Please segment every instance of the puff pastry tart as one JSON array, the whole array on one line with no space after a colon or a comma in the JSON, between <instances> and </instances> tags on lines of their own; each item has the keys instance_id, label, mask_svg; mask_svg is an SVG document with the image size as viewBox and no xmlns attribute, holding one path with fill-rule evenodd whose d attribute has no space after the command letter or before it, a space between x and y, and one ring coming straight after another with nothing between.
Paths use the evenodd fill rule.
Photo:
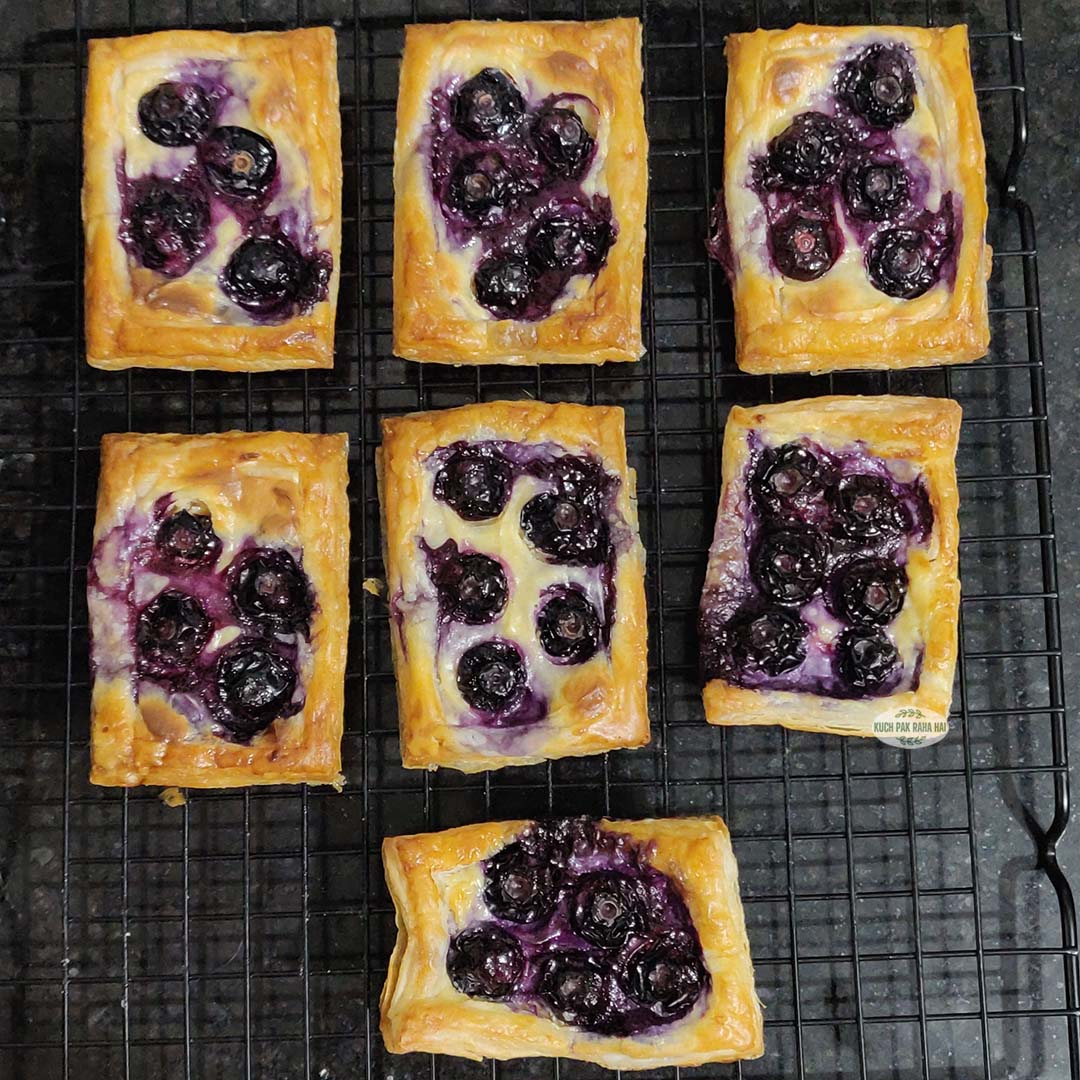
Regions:
<instances>
[{"instance_id":1,"label":"puff pastry tart","mask_svg":"<svg viewBox=\"0 0 1080 1080\"><path fill-rule=\"evenodd\" d=\"M92 672L91 782L106 785L160 784L194 787L221 787L298 782L339 784L348 606L347 440L345 436L234 432L199 436L118 434L104 436L93 554L88 569Z\"/></svg>"},{"instance_id":2,"label":"puff pastry tart","mask_svg":"<svg viewBox=\"0 0 1080 1080\"><path fill-rule=\"evenodd\" d=\"M635 18L595 22L465 22L407 27L399 93L395 150L394 351L407 359L452 363L593 363L637 360L642 353L640 308L647 180L647 147L642 96L641 25Z\"/></svg>"},{"instance_id":3,"label":"puff pastry tart","mask_svg":"<svg viewBox=\"0 0 1080 1080\"><path fill-rule=\"evenodd\" d=\"M700 612L700 642L706 718L713 724L781 724L789 728L871 736L873 719L888 708L912 705L945 715L951 703L959 602L956 452L962 411L955 401L929 398L835 396L731 410L724 438L722 490Z\"/></svg>"},{"instance_id":4,"label":"puff pastry tart","mask_svg":"<svg viewBox=\"0 0 1080 1080\"><path fill-rule=\"evenodd\" d=\"M762 1054L762 1022L738 889L737 870L725 823L715 818L595 822L584 818L534 822L515 821L468 826L439 833L385 839L382 850L386 877L396 909L398 936L381 998L383 1039L390 1052L439 1052L470 1058L564 1057L624 1070L696 1065L758 1057Z\"/></svg>"},{"instance_id":5,"label":"puff pastry tart","mask_svg":"<svg viewBox=\"0 0 1080 1080\"><path fill-rule=\"evenodd\" d=\"M638 537L634 472L627 467L622 409L524 401L489 403L383 420L383 443L377 459L383 515L392 647L397 678L403 764L411 768L451 767L470 772L642 745L650 740L646 698L646 625L643 548Z\"/></svg>"},{"instance_id":6,"label":"puff pastry tart","mask_svg":"<svg viewBox=\"0 0 1080 1080\"><path fill-rule=\"evenodd\" d=\"M987 213L984 149L970 67L966 28L856 27L841 28L798 25L788 30L760 30L727 38L728 76L724 186L718 202L710 250L726 267L733 282L738 365L749 372L824 371L840 368L894 368L969 361L985 355L989 340L986 280L992 257L985 240Z\"/></svg>"},{"instance_id":7,"label":"puff pastry tart","mask_svg":"<svg viewBox=\"0 0 1080 1080\"><path fill-rule=\"evenodd\" d=\"M282 33L231 34L214 31L173 31L90 42L84 137L83 215L86 237L86 330L88 363L99 368L158 367L249 371L331 366L341 233L341 163L335 35L326 27Z\"/></svg>"}]
</instances>

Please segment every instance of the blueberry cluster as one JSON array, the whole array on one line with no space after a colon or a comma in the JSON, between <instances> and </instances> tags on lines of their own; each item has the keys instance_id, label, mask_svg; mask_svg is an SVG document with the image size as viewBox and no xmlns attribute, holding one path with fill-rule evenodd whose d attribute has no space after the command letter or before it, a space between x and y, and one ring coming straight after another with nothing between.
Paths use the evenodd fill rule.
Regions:
<instances>
[{"instance_id":1,"label":"blueberry cluster","mask_svg":"<svg viewBox=\"0 0 1080 1080\"><path fill-rule=\"evenodd\" d=\"M553 96L531 109L512 79L503 71L488 67L461 84L451 96L436 93L432 172L435 194L448 224L462 242L478 241L483 253L472 280L477 301L499 319L534 320L545 317L574 274L597 274L617 236L608 199L586 196L580 185L594 158L597 144L585 121L596 112L592 103L579 96Z\"/></svg>"},{"instance_id":2,"label":"blueberry cluster","mask_svg":"<svg viewBox=\"0 0 1080 1080\"><path fill-rule=\"evenodd\" d=\"M902 675L902 660L887 628L904 606L908 581L901 559L906 540L928 535L932 513L920 484L902 485L877 471L849 471L837 458L805 443L794 442L760 453L747 482L757 529L748 555L753 596L727 619L706 605L701 616L702 661L705 679L720 677L739 685L757 685L800 668L806 659L810 629L799 613L806 606L819 601L845 628L832 648L829 672L808 673L799 689L843 697L876 696L892 692Z\"/></svg>"},{"instance_id":3,"label":"blueberry cluster","mask_svg":"<svg viewBox=\"0 0 1080 1080\"><path fill-rule=\"evenodd\" d=\"M784 276L799 281L814 281L829 271L841 254L844 239L834 214L838 194L852 228L864 247L866 272L874 287L889 296L913 300L935 285L954 247L951 192L945 196L936 216L921 205L916 179L902 161L890 132L913 116L916 87L910 54L902 46L880 42L869 45L839 68L834 80L835 116L816 111L798 114L787 128L769 142L766 156L755 163L755 182L769 221L769 247L774 263Z\"/></svg>"},{"instance_id":4,"label":"blueberry cluster","mask_svg":"<svg viewBox=\"0 0 1080 1080\"><path fill-rule=\"evenodd\" d=\"M309 581L292 555L282 549L250 548L241 552L221 575L214 571L222 546L209 513L201 508L173 511L159 520L147 561L152 572L170 578L170 584L138 612L135 629L138 674L173 691L193 694L201 698L216 723L236 741L245 742L269 726L276 719L296 711L297 670L295 636L308 634L313 605ZM215 631L238 623L243 630L238 638L211 656L204 653Z\"/></svg>"},{"instance_id":5,"label":"blueberry cluster","mask_svg":"<svg viewBox=\"0 0 1080 1080\"><path fill-rule=\"evenodd\" d=\"M196 82L165 82L144 93L137 107L140 130L154 143L171 148L189 146L196 147L195 162L178 178L164 178L152 174L127 183L122 241L143 266L169 277L183 277L203 254L210 243L215 199L242 222L246 237L227 263L218 282L227 297L254 317L267 322L282 321L326 298L331 265L328 252L307 257L282 233L278 222L262 214L277 174L277 153L272 141L257 132L235 125L214 126L223 91L207 90Z\"/></svg>"},{"instance_id":6,"label":"blueberry cluster","mask_svg":"<svg viewBox=\"0 0 1080 1080\"><path fill-rule=\"evenodd\" d=\"M552 457L535 454L524 460L510 460L515 448L486 443L457 443L443 454L433 482L433 497L451 507L459 517L470 522L495 521L506 509L517 474L528 474L542 481L547 489L531 498L521 510L520 527L531 545L548 563L604 569L614 557L608 519L613 480L596 459L566 454ZM438 594L441 619L473 626L491 624L500 617L509 599L510 587L505 568L495 556L463 549L452 539L435 548L425 547L429 576ZM477 711L504 723L520 709L529 692L527 665L522 651L514 642L493 638L468 647L458 662L457 685L465 701ZM606 642L609 629L596 606L579 586L567 584L544 591L536 613L536 630L541 647L552 664L573 665L587 662Z\"/></svg>"},{"instance_id":7,"label":"blueberry cluster","mask_svg":"<svg viewBox=\"0 0 1080 1080\"><path fill-rule=\"evenodd\" d=\"M711 985L697 933L675 883L647 863L640 848L627 837L616 835L585 819L563 819L535 824L484 863L484 900L491 918L462 930L450 941L445 965L454 988L472 997L543 1009L555 1019L590 1032L609 1035L636 1035L686 1016Z\"/></svg>"}]
</instances>

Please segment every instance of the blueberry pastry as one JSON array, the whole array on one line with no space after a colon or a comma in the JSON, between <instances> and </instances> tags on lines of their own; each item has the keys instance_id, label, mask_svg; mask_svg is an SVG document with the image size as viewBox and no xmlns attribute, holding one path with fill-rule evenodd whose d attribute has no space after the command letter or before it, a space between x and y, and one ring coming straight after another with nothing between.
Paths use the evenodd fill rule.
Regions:
<instances>
[{"instance_id":1,"label":"blueberry pastry","mask_svg":"<svg viewBox=\"0 0 1080 1080\"><path fill-rule=\"evenodd\" d=\"M342 179L335 34L329 27L279 33L230 34L216 31L175 31L91 41L86 99L83 213L86 237L86 327L88 363L99 368L156 367L250 371L332 366L335 305L339 280Z\"/></svg>"},{"instance_id":2,"label":"blueberry pastry","mask_svg":"<svg viewBox=\"0 0 1080 1080\"><path fill-rule=\"evenodd\" d=\"M890 708L912 705L944 715L949 711L956 654L959 597L956 453L962 411L954 401L936 398L835 396L731 410L724 438L722 490L701 605L699 629L706 718L713 724L768 724L840 734L871 735L873 718Z\"/></svg>"},{"instance_id":3,"label":"blueberry pastry","mask_svg":"<svg viewBox=\"0 0 1080 1080\"><path fill-rule=\"evenodd\" d=\"M762 1024L729 835L719 817L637 821L593 821L586 818L478 824L432 834L387 838L382 845L385 876L395 905L398 935L381 998L381 1033L391 1053L432 1052L471 1058L563 1057L627 1071L759 1058L763 1050Z\"/></svg>"},{"instance_id":4,"label":"blueberry pastry","mask_svg":"<svg viewBox=\"0 0 1080 1080\"><path fill-rule=\"evenodd\" d=\"M399 89L395 152L394 351L403 358L448 363L594 363L637 360L642 353L640 312L647 172L647 147L642 98L641 25L635 18L596 22L462 22L408 27Z\"/></svg>"},{"instance_id":5,"label":"blueberry pastry","mask_svg":"<svg viewBox=\"0 0 1080 1080\"><path fill-rule=\"evenodd\" d=\"M638 539L634 472L627 467L622 409L524 401L488 403L383 420L383 443L377 459L383 516L391 640L398 685L402 760L409 768L451 767L470 772L642 745L650 740L646 701L646 626L643 547Z\"/></svg>"},{"instance_id":6,"label":"blueberry pastry","mask_svg":"<svg viewBox=\"0 0 1080 1080\"><path fill-rule=\"evenodd\" d=\"M987 212L984 149L970 67L966 28L820 27L799 25L789 30L760 30L727 38L728 77L724 187L718 198L710 250L724 265L733 283L738 365L749 372L826 371L841 368L897 368L969 361L985 355L989 340L987 287L992 255L985 239Z\"/></svg>"},{"instance_id":7,"label":"blueberry pastry","mask_svg":"<svg viewBox=\"0 0 1080 1080\"><path fill-rule=\"evenodd\" d=\"M299 782L339 784L348 607L347 441L345 436L232 432L198 436L117 434L104 436L93 554L87 571L93 679L91 757L91 782L124 787L145 784L210 787Z\"/></svg>"}]
</instances>

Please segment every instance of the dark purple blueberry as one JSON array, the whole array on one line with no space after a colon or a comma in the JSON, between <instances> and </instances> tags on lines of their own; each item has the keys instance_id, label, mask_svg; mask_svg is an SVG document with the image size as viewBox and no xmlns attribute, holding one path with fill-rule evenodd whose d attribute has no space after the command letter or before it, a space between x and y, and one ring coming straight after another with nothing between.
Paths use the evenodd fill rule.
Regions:
<instances>
[{"instance_id":1,"label":"dark purple blueberry","mask_svg":"<svg viewBox=\"0 0 1080 1080\"><path fill-rule=\"evenodd\" d=\"M436 475L433 488L435 497L449 505L463 520L480 521L497 517L503 510L509 498L513 480L510 464L503 455L492 449L484 447L465 447L451 453Z\"/></svg>"},{"instance_id":2,"label":"dark purple blueberry","mask_svg":"<svg viewBox=\"0 0 1080 1080\"><path fill-rule=\"evenodd\" d=\"M891 539L911 527L908 514L893 492L891 484L884 478L869 474L853 474L844 477L839 481L833 494L833 515L837 526L844 535L857 540Z\"/></svg>"},{"instance_id":3,"label":"dark purple blueberry","mask_svg":"<svg viewBox=\"0 0 1080 1080\"><path fill-rule=\"evenodd\" d=\"M613 871L596 871L582 876L575 882L575 893L570 905L570 921L576 933L592 944L609 949L620 948L632 934L639 934L646 925L646 902L638 883L623 874Z\"/></svg>"},{"instance_id":4,"label":"dark purple blueberry","mask_svg":"<svg viewBox=\"0 0 1080 1080\"><path fill-rule=\"evenodd\" d=\"M718 665L718 674L730 674L737 677L741 673L759 671L771 676L777 676L798 667L805 660L807 627L796 614L777 608L740 612L721 631L720 652L724 654Z\"/></svg>"},{"instance_id":5,"label":"dark purple blueberry","mask_svg":"<svg viewBox=\"0 0 1080 1080\"><path fill-rule=\"evenodd\" d=\"M527 671L519 650L509 642L495 640L480 643L467 650L459 659L457 671L457 686L466 702L477 710L490 713L510 711L520 701L526 689Z\"/></svg>"},{"instance_id":6,"label":"dark purple blueberry","mask_svg":"<svg viewBox=\"0 0 1080 1080\"><path fill-rule=\"evenodd\" d=\"M830 222L806 214L796 213L771 227L769 235L772 255L777 267L785 277L800 281L811 281L822 277L834 264L839 254L838 246Z\"/></svg>"},{"instance_id":7,"label":"dark purple blueberry","mask_svg":"<svg viewBox=\"0 0 1080 1080\"><path fill-rule=\"evenodd\" d=\"M610 550L609 529L604 516L584 501L554 492L546 492L532 498L522 509L521 526L528 540L537 548L556 562L568 565L597 566L603 562Z\"/></svg>"},{"instance_id":8,"label":"dark purple blueberry","mask_svg":"<svg viewBox=\"0 0 1080 1080\"><path fill-rule=\"evenodd\" d=\"M431 575L438 591L441 609L447 618L471 625L486 624L496 619L504 609L508 598L509 590L505 573L499 561L482 554L468 553L439 561Z\"/></svg>"},{"instance_id":9,"label":"dark purple blueberry","mask_svg":"<svg viewBox=\"0 0 1080 1080\"><path fill-rule=\"evenodd\" d=\"M908 228L883 229L872 240L866 255L867 272L873 286L887 295L902 299L913 299L923 294L934 285L938 276L938 260L930 253L928 237L921 230Z\"/></svg>"},{"instance_id":10,"label":"dark purple blueberry","mask_svg":"<svg viewBox=\"0 0 1080 1080\"><path fill-rule=\"evenodd\" d=\"M548 917L557 905L564 877L564 871L560 861L553 861L547 844L528 844L518 841L503 848L488 860L485 867L484 899L489 909L496 917L520 924L532 924Z\"/></svg>"},{"instance_id":11,"label":"dark purple blueberry","mask_svg":"<svg viewBox=\"0 0 1080 1080\"><path fill-rule=\"evenodd\" d=\"M843 178L842 189L847 208L853 216L862 220L879 222L887 220L903 210L909 202L909 181L908 174L901 165L893 162L870 162L857 163L847 170Z\"/></svg>"},{"instance_id":12,"label":"dark purple blueberry","mask_svg":"<svg viewBox=\"0 0 1080 1080\"><path fill-rule=\"evenodd\" d=\"M475 227L483 229L497 226L505 220L507 213L520 199L524 188L499 151L489 150L465 156L456 166L451 175L446 193L446 199L449 206Z\"/></svg>"},{"instance_id":13,"label":"dark purple blueberry","mask_svg":"<svg viewBox=\"0 0 1080 1080\"><path fill-rule=\"evenodd\" d=\"M752 573L756 584L767 599L781 605L802 605L810 601L821 591L828 558L828 543L821 534L807 530L786 529L776 531L766 530L756 547L752 559Z\"/></svg>"},{"instance_id":14,"label":"dark purple blueberry","mask_svg":"<svg viewBox=\"0 0 1080 1080\"><path fill-rule=\"evenodd\" d=\"M556 952L543 957L538 964L539 978L537 988L538 995L560 1021L587 1030L601 1030L611 1022L609 1011L611 999L612 979L605 966L585 952Z\"/></svg>"},{"instance_id":15,"label":"dark purple blueberry","mask_svg":"<svg viewBox=\"0 0 1080 1080\"><path fill-rule=\"evenodd\" d=\"M198 191L175 182L154 179L146 187L130 210L130 239L143 266L171 277L180 277L187 273L205 248L211 222L209 204Z\"/></svg>"},{"instance_id":16,"label":"dark purple blueberry","mask_svg":"<svg viewBox=\"0 0 1080 1080\"><path fill-rule=\"evenodd\" d=\"M771 141L768 148L768 162L770 170L784 185L792 187L817 186L831 181L836 175L842 163L846 142L843 130L835 120L819 112L806 112L796 116L788 127Z\"/></svg>"},{"instance_id":17,"label":"dark purple blueberry","mask_svg":"<svg viewBox=\"0 0 1080 1080\"><path fill-rule=\"evenodd\" d=\"M480 263L474 275L473 288L478 303L500 319L514 319L522 317L526 314L532 301L535 278L531 268L525 259L515 255L504 255L496 253L488 256Z\"/></svg>"},{"instance_id":18,"label":"dark purple blueberry","mask_svg":"<svg viewBox=\"0 0 1080 1080\"><path fill-rule=\"evenodd\" d=\"M855 627L844 632L837 643L835 656L838 669L845 682L856 691L872 696L878 693L889 691L900 664L898 651L889 636L880 629L865 627Z\"/></svg>"},{"instance_id":19,"label":"dark purple blueberry","mask_svg":"<svg viewBox=\"0 0 1080 1080\"><path fill-rule=\"evenodd\" d=\"M764 453L754 472L750 485L751 493L760 510L766 515L793 522L801 520L803 516L815 517L815 511L823 505L831 471L826 463L803 445L793 442Z\"/></svg>"},{"instance_id":20,"label":"dark purple blueberry","mask_svg":"<svg viewBox=\"0 0 1080 1080\"><path fill-rule=\"evenodd\" d=\"M904 569L890 560L870 558L854 562L845 567L837 576L832 589L832 605L840 617L851 623L874 625L886 625L898 615L904 604L907 586L907 577Z\"/></svg>"},{"instance_id":21,"label":"dark purple blueberry","mask_svg":"<svg viewBox=\"0 0 1080 1080\"><path fill-rule=\"evenodd\" d=\"M308 271L304 260L294 245L283 237L254 237L246 240L236 249L222 273L220 279L221 287L230 300L250 313L268 314L296 304L305 288Z\"/></svg>"},{"instance_id":22,"label":"dark purple blueberry","mask_svg":"<svg viewBox=\"0 0 1080 1080\"><path fill-rule=\"evenodd\" d=\"M215 129L200 143L198 154L208 180L217 191L228 197L245 200L255 200L265 195L276 173L277 155L273 143L265 137L251 130L237 126L223 126Z\"/></svg>"},{"instance_id":23,"label":"dark purple blueberry","mask_svg":"<svg viewBox=\"0 0 1080 1080\"><path fill-rule=\"evenodd\" d=\"M841 69L836 82L837 96L857 115L874 127L885 129L891 128L908 120L914 112L915 83L910 61L905 51L900 47L879 42L867 47Z\"/></svg>"},{"instance_id":24,"label":"dark purple blueberry","mask_svg":"<svg viewBox=\"0 0 1080 1080\"><path fill-rule=\"evenodd\" d=\"M455 989L471 997L502 1001L515 991L525 968L525 958L522 948L512 935L494 924L467 929L450 940L446 963L447 973Z\"/></svg>"},{"instance_id":25,"label":"dark purple blueberry","mask_svg":"<svg viewBox=\"0 0 1080 1080\"><path fill-rule=\"evenodd\" d=\"M229 714L219 719L238 738L247 739L268 727L273 721L289 711L297 682L297 673L288 659L264 644L242 641L225 650L218 659L215 675L218 696Z\"/></svg>"},{"instance_id":26,"label":"dark purple blueberry","mask_svg":"<svg viewBox=\"0 0 1080 1080\"><path fill-rule=\"evenodd\" d=\"M214 107L208 95L198 85L176 82L163 82L141 96L138 105L138 117L141 130L151 141L161 146L174 147L194 145L206 134L213 120Z\"/></svg>"},{"instance_id":27,"label":"dark purple blueberry","mask_svg":"<svg viewBox=\"0 0 1080 1080\"><path fill-rule=\"evenodd\" d=\"M496 139L509 132L524 115L525 105L522 95L508 76L498 69L486 68L462 84L453 99L453 122L458 131L471 139L480 140Z\"/></svg>"},{"instance_id":28,"label":"dark purple blueberry","mask_svg":"<svg viewBox=\"0 0 1080 1080\"><path fill-rule=\"evenodd\" d=\"M195 512L185 509L172 513L161 522L155 537L155 543L158 550L171 562L184 567L191 567L213 564L221 553L222 543L214 530L210 512Z\"/></svg>"},{"instance_id":29,"label":"dark purple blueberry","mask_svg":"<svg viewBox=\"0 0 1080 1080\"><path fill-rule=\"evenodd\" d=\"M194 597L176 590L167 590L161 593L139 613L136 630L136 640L141 662L152 670L163 672L176 672L189 667L201 653L213 631L213 625L201 603Z\"/></svg>"},{"instance_id":30,"label":"dark purple blueberry","mask_svg":"<svg viewBox=\"0 0 1080 1080\"><path fill-rule=\"evenodd\" d=\"M586 129L581 119L574 110L562 107L550 107L538 113L532 123L532 134L534 142L545 160L558 175L573 180L582 175L591 159L596 142Z\"/></svg>"},{"instance_id":31,"label":"dark purple blueberry","mask_svg":"<svg viewBox=\"0 0 1080 1080\"><path fill-rule=\"evenodd\" d=\"M598 458L585 455L564 454L551 460L537 462L530 471L544 481L554 484L557 491L573 498L588 500L604 490L610 480Z\"/></svg>"},{"instance_id":32,"label":"dark purple blueberry","mask_svg":"<svg viewBox=\"0 0 1080 1080\"><path fill-rule=\"evenodd\" d=\"M553 596L544 603L537 617L538 636L545 653L558 664L578 664L586 662L595 654L600 645L601 629L600 616L591 602L579 590L568 590Z\"/></svg>"},{"instance_id":33,"label":"dark purple blueberry","mask_svg":"<svg viewBox=\"0 0 1080 1080\"><path fill-rule=\"evenodd\" d=\"M232 600L237 612L243 619L265 624L277 632L294 632L306 628L312 614L312 601L308 579L294 558L287 551L265 549L241 555L228 571Z\"/></svg>"},{"instance_id":34,"label":"dark purple blueberry","mask_svg":"<svg viewBox=\"0 0 1080 1080\"><path fill-rule=\"evenodd\" d=\"M530 230L525 245L530 259L539 270L554 270L574 274L596 274L603 265L614 240L611 221L591 213L584 208L566 207L543 218Z\"/></svg>"},{"instance_id":35,"label":"dark purple blueberry","mask_svg":"<svg viewBox=\"0 0 1080 1080\"><path fill-rule=\"evenodd\" d=\"M710 978L705 968L700 946L691 934L684 931L673 931L661 935L637 949L629 956L620 971L620 978L628 994L635 1000L649 1008L658 1018L666 1020L676 1019L687 1014L710 985Z\"/></svg>"}]
</instances>

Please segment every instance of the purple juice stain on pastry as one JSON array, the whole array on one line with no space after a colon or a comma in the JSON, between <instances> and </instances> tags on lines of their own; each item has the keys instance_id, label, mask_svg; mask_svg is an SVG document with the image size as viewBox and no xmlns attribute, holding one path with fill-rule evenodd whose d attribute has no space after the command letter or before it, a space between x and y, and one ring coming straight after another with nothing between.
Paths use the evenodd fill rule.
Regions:
<instances>
[{"instance_id":1,"label":"purple juice stain on pastry","mask_svg":"<svg viewBox=\"0 0 1080 1080\"><path fill-rule=\"evenodd\" d=\"M537 821L484 863L483 912L451 939L446 967L454 987L472 997L503 1001L511 1008L535 1013L592 1033L630 1037L657 1030L689 1014L710 991L711 984L696 928L675 882L650 864L648 846L584 818Z\"/></svg>"}]
</instances>

